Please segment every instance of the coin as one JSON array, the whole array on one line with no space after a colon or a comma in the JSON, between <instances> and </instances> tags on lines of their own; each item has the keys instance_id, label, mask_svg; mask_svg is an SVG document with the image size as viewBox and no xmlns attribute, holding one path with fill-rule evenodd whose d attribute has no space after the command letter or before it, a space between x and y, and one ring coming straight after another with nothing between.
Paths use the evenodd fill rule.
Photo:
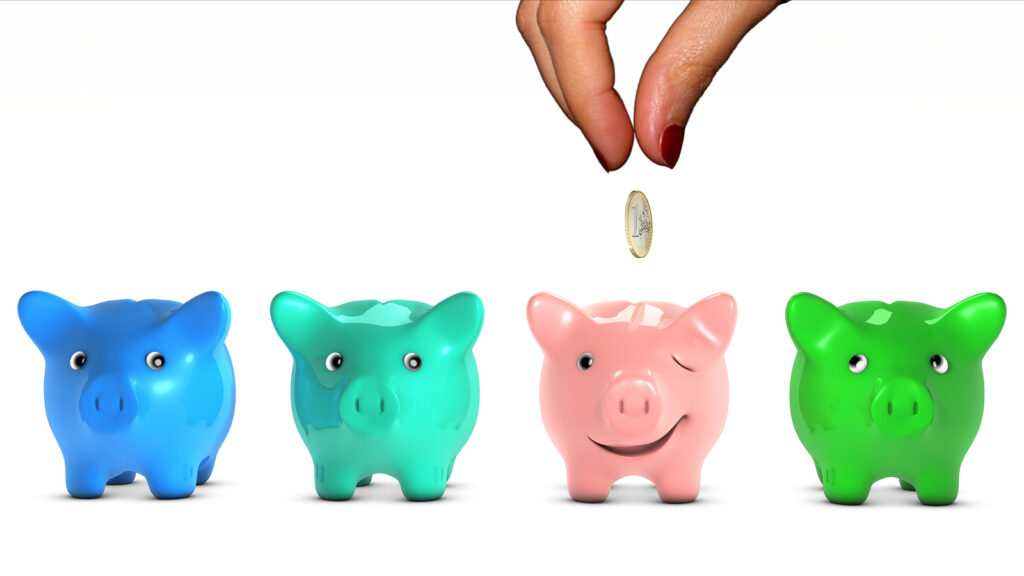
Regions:
<instances>
[{"instance_id":1,"label":"coin","mask_svg":"<svg viewBox=\"0 0 1024 576\"><path fill-rule=\"evenodd\" d=\"M627 200L625 214L625 232L630 251L634 257L643 258L649 253L653 236L653 226L652 215L649 203L645 195L640 190L632 191Z\"/></svg>"}]
</instances>

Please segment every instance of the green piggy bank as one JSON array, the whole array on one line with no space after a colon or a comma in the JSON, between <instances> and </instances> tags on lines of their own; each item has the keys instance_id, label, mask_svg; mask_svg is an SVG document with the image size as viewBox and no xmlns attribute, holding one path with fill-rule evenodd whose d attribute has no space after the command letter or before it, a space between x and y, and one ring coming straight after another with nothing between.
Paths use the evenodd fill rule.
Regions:
<instances>
[{"instance_id":1,"label":"green piggy bank","mask_svg":"<svg viewBox=\"0 0 1024 576\"><path fill-rule=\"evenodd\" d=\"M478 375L472 348L483 326L483 305L477 296L468 292L457 294L434 306L412 301L357 301L330 308L295 292L277 294L270 307L275 329L293 355L292 404L294 422L313 459L316 491L321 498L334 501L351 499L357 486L369 485L373 473L385 473L397 479L407 500L434 500L443 496L456 456L468 440L476 422L479 403Z\"/></svg>"},{"instance_id":2,"label":"green piggy bank","mask_svg":"<svg viewBox=\"0 0 1024 576\"><path fill-rule=\"evenodd\" d=\"M791 297L786 310L787 327L798 351L791 376L791 414L796 433L813 459L826 497L834 503L859 504L865 501L874 482L885 477L897 477L904 489L915 490L921 503L944 506L955 501L958 493L960 466L980 427L984 400L982 359L1003 328L1006 312L1005 303L997 294L977 294L945 310L914 302L860 302L838 307L812 294L801 293Z\"/></svg>"}]
</instances>

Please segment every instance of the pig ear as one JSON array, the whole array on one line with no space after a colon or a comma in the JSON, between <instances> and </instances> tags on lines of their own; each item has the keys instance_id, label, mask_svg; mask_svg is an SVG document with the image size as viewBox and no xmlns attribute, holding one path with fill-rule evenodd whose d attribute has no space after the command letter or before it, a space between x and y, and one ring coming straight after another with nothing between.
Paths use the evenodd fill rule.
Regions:
<instances>
[{"instance_id":1,"label":"pig ear","mask_svg":"<svg viewBox=\"0 0 1024 576\"><path fill-rule=\"evenodd\" d=\"M231 318L230 309L226 298L218 292L210 291L199 295L184 303L163 322L168 329L181 334L184 340L195 341L200 341L212 348L223 342L227 335Z\"/></svg>"},{"instance_id":2,"label":"pig ear","mask_svg":"<svg viewBox=\"0 0 1024 576\"><path fill-rule=\"evenodd\" d=\"M829 341L842 332L855 328L854 322L841 310L829 302L815 295L808 293L798 293L789 300L786 310L786 321L791 338L798 349L806 353L812 353L827 347Z\"/></svg>"},{"instance_id":3,"label":"pig ear","mask_svg":"<svg viewBox=\"0 0 1024 576\"><path fill-rule=\"evenodd\" d=\"M721 360L732 339L736 323L737 311L735 299L730 294L720 293L701 300L688 309L667 328L674 342L673 355L677 363L690 371L699 371L712 367Z\"/></svg>"},{"instance_id":4,"label":"pig ear","mask_svg":"<svg viewBox=\"0 0 1024 576\"><path fill-rule=\"evenodd\" d=\"M530 328L537 342L545 352L558 352L567 346L578 346L577 336L592 327L596 324L591 317L582 310L570 302L549 293L542 292L533 296L527 304L527 317Z\"/></svg>"},{"instance_id":5,"label":"pig ear","mask_svg":"<svg viewBox=\"0 0 1024 576\"><path fill-rule=\"evenodd\" d=\"M484 314L483 304L479 297L471 292L462 292L449 297L436 305L415 322L415 329L430 340L462 352L470 350L476 341L482 329Z\"/></svg>"},{"instance_id":6,"label":"pig ear","mask_svg":"<svg viewBox=\"0 0 1024 576\"><path fill-rule=\"evenodd\" d=\"M68 329L72 325L84 323L83 310L79 307L51 293L40 291L33 291L25 294L20 298L18 305L18 312L20 320L26 332L39 349L44 352L56 346L62 336Z\"/></svg>"},{"instance_id":7,"label":"pig ear","mask_svg":"<svg viewBox=\"0 0 1024 576\"><path fill-rule=\"evenodd\" d=\"M334 314L328 308L311 298L295 292L280 292L273 300L270 307L272 321L279 336L291 350L308 350L312 345L323 338L322 327L335 325Z\"/></svg>"},{"instance_id":8,"label":"pig ear","mask_svg":"<svg viewBox=\"0 0 1024 576\"><path fill-rule=\"evenodd\" d=\"M945 330L957 334L957 339L973 355L983 356L994 342L1000 333L1006 319L1006 304L1000 296L992 293L982 293L967 298L945 310L935 324Z\"/></svg>"}]
</instances>

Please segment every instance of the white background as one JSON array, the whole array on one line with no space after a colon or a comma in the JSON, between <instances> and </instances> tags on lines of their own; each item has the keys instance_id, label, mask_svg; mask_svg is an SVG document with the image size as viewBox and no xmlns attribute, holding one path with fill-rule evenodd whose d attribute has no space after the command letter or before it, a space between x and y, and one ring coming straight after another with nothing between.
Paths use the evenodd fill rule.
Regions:
<instances>
[{"instance_id":1,"label":"white background","mask_svg":"<svg viewBox=\"0 0 1024 576\"><path fill-rule=\"evenodd\" d=\"M1023 3L793 3L781 7L746 38L697 106L675 171L653 165L635 148L626 168L610 175L601 170L586 143L549 97L514 24L515 4L20 4L0 6L0 349L5 376L0 510L3 571L98 573L252 570L298 573L485 573L529 569L650 575L732 569L811 573L1020 571L1022 350L1021 159L1024 144ZM1009 302L1009 322L985 362L987 397L985 421L963 467L960 498L954 506L928 509L887 479L860 508L828 505L789 420L788 390L793 351L782 316L788 296L807 289L834 301L915 299L944 307L978 291L995 291ZM210 288L226 294L235 315L228 342L237 373L238 411L211 482L183 501L155 501L141 480L92 501L74 501L64 492L62 459L45 421L42 397L43 361L16 319L16 299L31 289L46 289L82 305L118 298L186 299ZM267 306L278 290L297 290L331 304L365 298L436 301L467 288L483 297L488 317L476 350L483 390L479 423L441 502L407 504L391 479L380 480L349 503L324 503L313 494L311 462L292 423L289 402L290 357L272 329ZM570 502L561 461L542 429L538 405L539 351L524 320L527 299L543 289L584 304L613 299L661 299L688 305L716 291L730 291L740 303L739 325L728 358L733 402L724 434L705 464L701 498L688 506L660 505L652 486L636 478L619 483L605 505ZM640 71L683 4L626 4L608 27L619 88L630 111ZM624 200L632 188L648 193L656 235L648 259L630 257L622 231Z\"/></svg>"}]
</instances>

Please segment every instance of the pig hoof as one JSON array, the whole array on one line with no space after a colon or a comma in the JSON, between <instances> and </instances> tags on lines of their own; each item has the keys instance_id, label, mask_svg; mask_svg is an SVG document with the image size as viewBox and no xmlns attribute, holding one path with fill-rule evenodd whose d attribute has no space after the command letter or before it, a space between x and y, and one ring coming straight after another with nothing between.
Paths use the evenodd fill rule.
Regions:
<instances>
[{"instance_id":1,"label":"pig hoof","mask_svg":"<svg viewBox=\"0 0 1024 576\"><path fill-rule=\"evenodd\" d=\"M901 479L902 480L899 480L900 487L904 490L909 491L915 491L915 487L910 483Z\"/></svg>"},{"instance_id":2,"label":"pig hoof","mask_svg":"<svg viewBox=\"0 0 1024 576\"><path fill-rule=\"evenodd\" d=\"M197 474L197 485L201 485L206 483L212 475L215 462L215 456L213 457L209 457L203 460L200 465Z\"/></svg>"},{"instance_id":3,"label":"pig hoof","mask_svg":"<svg viewBox=\"0 0 1024 576\"><path fill-rule=\"evenodd\" d=\"M835 504L848 505L859 505L865 502L868 496L868 493L839 493L826 491L825 494L826 498L831 502Z\"/></svg>"},{"instance_id":4,"label":"pig hoof","mask_svg":"<svg viewBox=\"0 0 1024 576\"><path fill-rule=\"evenodd\" d=\"M107 482L107 474L98 468L87 465L71 464L66 470L65 478L67 491L72 497L82 499L90 499L100 497L104 492Z\"/></svg>"},{"instance_id":5,"label":"pig hoof","mask_svg":"<svg viewBox=\"0 0 1024 576\"><path fill-rule=\"evenodd\" d=\"M434 485L403 482L400 481L400 487L405 498L410 501L430 501L439 499L444 495L446 488L446 484Z\"/></svg>"},{"instance_id":6,"label":"pig hoof","mask_svg":"<svg viewBox=\"0 0 1024 576\"><path fill-rule=\"evenodd\" d=\"M577 502L588 503L599 503L603 502L608 498L610 491L610 487L600 488L585 488L570 486L569 491L570 497Z\"/></svg>"},{"instance_id":7,"label":"pig hoof","mask_svg":"<svg viewBox=\"0 0 1024 576\"><path fill-rule=\"evenodd\" d=\"M193 481L172 481L168 482L167 479L158 476L147 477L150 491L155 498L163 500L184 498L190 496L195 490L196 486Z\"/></svg>"},{"instance_id":8,"label":"pig hoof","mask_svg":"<svg viewBox=\"0 0 1024 576\"><path fill-rule=\"evenodd\" d=\"M439 499L444 495L444 490L436 491L426 491L420 492L410 491L408 492L403 490L403 495L407 500L415 502L421 502L434 501Z\"/></svg>"},{"instance_id":9,"label":"pig hoof","mask_svg":"<svg viewBox=\"0 0 1024 576\"><path fill-rule=\"evenodd\" d=\"M372 480L372 475L370 475L358 481L357 486L358 487L364 487L370 485Z\"/></svg>"},{"instance_id":10,"label":"pig hoof","mask_svg":"<svg viewBox=\"0 0 1024 576\"><path fill-rule=\"evenodd\" d=\"M658 495L661 500L666 503L686 503L693 502L697 497L699 493L699 489L675 489L658 487Z\"/></svg>"},{"instance_id":11,"label":"pig hoof","mask_svg":"<svg viewBox=\"0 0 1024 576\"><path fill-rule=\"evenodd\" d=\"M918 499L923 505L938 506L943 506L951 504L957 499L959 483L956 475L947 476L941 475L922 474L916 480L916 490Z\"/></svg>"},{"instance_id":12,"label":"pig hoof","mask_svg":"<svg viewBox=\"0 0 1024 576\"><path fill-rule=\"evenodd\" d=\"M336 485L327 485L319 482L316 487L316 491L319 497L325 500L334 501L343 501L351 499L354 494L355 488L355 484Z\"/></svg>"},{"instance_id":13,"label":"pig hoof","mask_svg":"<svg viewBox=\"0 0 1024 576\"><path fill-rule=\"evenodd\" d=\"M957 497L938 497L928 498L919 496L919 500L922 504L930 506L946 506L950 505L954 503Z\"/></svg>"},{"instance_id":14,"label":"pig hoof","mask_svg":"<svg viewBox=\"0 0 1024 576\"><path fill-rule=\"evenodd\" d=\"M194 491L195 486L189 487L165 488L157 488L151 486L151 492L154 497L158 499L165 500L185 498L191 496Z\"/></svg>"},{"instance_id":15,"label":"pig hoof","mask_svg":"<svg viewBox=\"0 0 1024 576\"><path fill-rule=\"evenodd\" d=\"M932 506L946 506L954 503L957 497L957 490L927 491L923 492L919 489L917 492L918 499L922 504Z\"/></svg>"},{"instance_id":16,"label":"pig hoof","mask_svg":"<svg viewBox=\"0 0 1024 576\"><path fill-rule=\"evenodd\" d=\"M607 495L603 495L588 493L574 493L570 492L570 495L574 501L584 503L602 503L607 499Z\"/></svg>"},{"instance_id":17,"label":"pig hoof","mask_svg":"<svg viewBox=\"0 0 1024 576\"><path fill-rule=\"evenodd\" d=\"M102 496L104 491L102 488L97 489L93 488L68 488L69 495L77 499L93 499Z\"/></svg>"}]
</instances>

